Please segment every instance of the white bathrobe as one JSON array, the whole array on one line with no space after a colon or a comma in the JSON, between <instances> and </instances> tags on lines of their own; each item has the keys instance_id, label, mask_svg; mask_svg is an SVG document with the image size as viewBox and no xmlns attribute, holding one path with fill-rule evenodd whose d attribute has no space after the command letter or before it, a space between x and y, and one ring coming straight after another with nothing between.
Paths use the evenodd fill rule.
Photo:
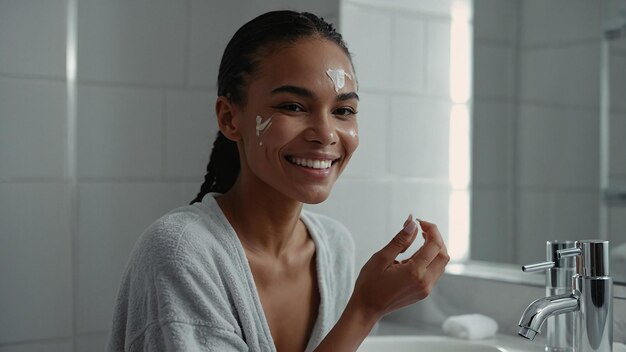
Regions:
<instances>
[{"instance_id":1,"label":"white bathrobe","mask_svg":"<svg viewBox=\"0 0 626 352\"><path fill-rule=\"evenodd\" d=\"M215 200L216 194L208 194L201 202L174 210L153 223L140 237L133 250L119 290L107 351L276 351L244 250L234 231ZM321 300L317 317L306 351L313 350L338 320L351 294L354 282L354 244L346 228L330 218L303 210L301 217L315 243L318 286Z\"/></svg>"}]
</instances>

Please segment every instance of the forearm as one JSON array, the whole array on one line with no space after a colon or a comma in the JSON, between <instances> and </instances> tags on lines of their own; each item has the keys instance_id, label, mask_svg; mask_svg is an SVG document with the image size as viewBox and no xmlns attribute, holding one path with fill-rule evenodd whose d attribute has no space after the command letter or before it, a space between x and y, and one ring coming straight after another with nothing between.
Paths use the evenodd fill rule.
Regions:
<instances>
[{"instance_id":1,"label":"forearm","mask_svg":"<svg viewBox=\"0 0 626 352\"><path fill-rule=\"evenodd\" d=\"M344 352L356 351L357 349L370 332L376 323L378 319L375 315L366 313L364 310L358 308L356 304L351 300L341 316L339 320L316 349L315 352L337 351Z\"/></svg>"}]
</instances>

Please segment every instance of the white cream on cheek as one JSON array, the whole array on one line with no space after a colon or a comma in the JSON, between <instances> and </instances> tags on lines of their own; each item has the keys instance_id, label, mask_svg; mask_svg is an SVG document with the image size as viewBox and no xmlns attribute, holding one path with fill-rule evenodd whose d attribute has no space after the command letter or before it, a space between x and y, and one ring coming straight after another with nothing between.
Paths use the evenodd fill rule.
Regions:
<instances>
[{"instance_id":1,"label":"white cream on cheek","mask_svg":"<svg viewBox=\"0 0 626 352\"><path fill-rule=\"evenodd\" d=\"M259 115L257 115L256 118L256 134L259 139L259 146L263 146L262 139L263 135L264 135L272 124L272 121L273 115L268 118L264 121L263 122L263 118Z\"/></svg>"},{"instance_id":2,"label":"white cream on cheek","mask_svg":"<svg viewBox=\"0 0 626 352\"><path fill-rule=\"evenodd\" d=\"M336 92L338 93L340 89L342 89L345 85L345 79L346 77L352 81L352 77L341 68L336 69L330 68L326 70L326 75L330 78L333 83Z\"/></svg>"}]
</instances>

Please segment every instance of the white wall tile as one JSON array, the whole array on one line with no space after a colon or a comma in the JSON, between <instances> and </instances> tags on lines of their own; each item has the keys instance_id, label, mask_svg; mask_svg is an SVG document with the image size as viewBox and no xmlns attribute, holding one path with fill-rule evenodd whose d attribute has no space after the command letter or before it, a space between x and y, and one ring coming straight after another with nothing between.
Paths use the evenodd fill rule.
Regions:
<instances>
[{"instance_id":1,"label":"white wall tile","mask_svg":"<svg viewBox=\"0 0 626 352\"><path fill-rule=\"evenodd\" d=\"M388 207L390 212L389 219L392 234L395 234L402 229L402 225L410 212L416 218L436 224L445 242L448 242L449 234L448 227L450 186L446 183L431 183L412 181L408 180L404 181L399 180L392 183L391 198ZM409 256L419 248L424 240L419 236L411 246L400 258L405 258Z\"/></svg>"},{"instance_id":2,"label":"white wall tile","mask_svg":"<svg viewBox=\"0 0 626 352\"><path fill-rule=\"evenodd\" d=\"M519 203L517 223L518 228L517 239L517 259L513 262L527 264L545 260L545 241L550 240L576 240L596 238L598 233L598 195L592 192L581 192L577 193L564 191L553 192L543 191L518 191Z\"/></svg>"},{"instance_id":3,"label":"white wall tile","mask_svg":"<svg viewBox=\"0 0 626 352\"><path fill-rule=\"evenodd\" d=\"M25 343L13 344L4 345L0 346L0 352L67 352L72 350L72 343L71 339L64 339L59 341L41 342L42 341L34 342L29 342Z\"/></svg>"},{"instance_id":4,"label":"white wall tile","mask_svg":"<svg viewBox=\"0 0 626 352\"><path fill-rule=\"evenodd\" d=\"M474 41L473 74L473 95L476 100L483 98L488 98L511 99L516 92L515 79L515 74L517 70L514 58L514 47L507 45L494 45L490 43Z\"/></svg>"},{"instance_id":5,"label":"white wall tile","mask_svg":"<svg viewBox=\"0 0 626 352\"><path fill-rule=\"evenodd\" d=\"M119 0L109 1L87 0L78 3L78 46L77 71L79 80L109 82L168 85L182 85L184 81L187 18L186 13L186 1L148 0L125 1Z\"/></svg>"},{"instance_id":6,"label":"white wall tile","mask_svg":"<svg viewBox=\"0 0 626 352\"><path fill-rule=\"evenodd\" d=\"M622 178L626 177L626 113L624 114L613 114L613 117L610 121L610 148L609 152L610 160L609 159L610 167L610 174L613 176L617 176Z\"/></svg>"},{"instance_id":7,"label":"white wall tile","mask_svg":"<svg viewBox=\"0 0 626 352\"><path fill-rule=\"evenodd\" d=\"M396 16L392 24L392 63L391 67L392 73L392 90L413 93L419 93L424 91L426 87L426 36L426 25L423 19L410 17Z\"/></svg>"},{"instance_id":8,"label":"white wall tile","mask_svg":"<svg viewBox=\"0 0 626 352\"><path fill-rule=\"evenodd\" d=\"M204 174L213 142L218 129L214 109L216 97L215 91L210 92L170 91L166 93L165 157L165 175L172 177L188 177L201 178Z\"/></svg>"},{"instance_id":9,"label":"white wall tile","mask_svg":"<svg viewBox=\"0 0 626 352\"><path fill-rule=\"evenodd\" d=\"M451 35L450 22L444 21L429 21L427 27L427 44L425 49L427 57L427 93L448 98L450 97L450 39Z\"/></svg>"},{"instance_id":10,"label":"white wall tile","mask_svg":"<svg viewBox=\"0 0 626 352\"><path fill-rule=\"evenodd\" d=\"M333 18L338 18L339 14L339 0L323 0L312 2L308 0L273 0L267 2L268 6L267 11L272 10L277 8L282 9L286 9L298 11L304 11L311 12L319 16L323 16L325 20L329 21ZM253 4L258 4L255 6L264 6L253 0L247 0Z\"/></svg>"},{"instance_id":11,"label":"white wall tile","mask_svg":"<svg viewBox=\"0 0 626 352\"><path fill-rule=\"evenodd\" d=\"M196 196L199 192L202 184L204 180L204 174L198 176L196 182L188 182L182 183L182 190L183 200L185 204L189 204Z\"/></svg>"},{"instance_id":12,"label":"white wall tile","mask_svg":"<svg viewBox=\"0 0 626 352\"><path fill-rule=\"evenodd\" d=\"M622 207L616 207L609 210L609 238L611 245L611 249L621 244L626 243L626 208Z\"/></svg>"},{"instance_id":13,"label":"white wall tile","mask_svg":"<svg viewBox=\"0 0 626 352\"><path fill-rule=\"evenodd\" d=\"M621 55L626 55L626 38L622 37L618 39L617 38L612 41L611 42L611 52L614 53ZM622 0L617 0L620 1Z\"/></svg>"},{"instance_id":14,"label":"white wall tile","mask_svg":"<svg viewBox=\"0 0 626 352\"><path fill-rule=\"evenodd\" d=\"M621 52L611 55L609 64L610 70L610 74L609 78L610 84L609 88L610 90L610 101L611 109L618 109L622 111L626 111L626 99L623 98L626 96L626 50L625 52ZM611 53L615 52L613 45L611 48ZM626 37L620 40L626 43Z\"/></svg>"},{"instance_id":15,"label":"white wall tile","mask_svg":"<svg viewBox=\"0 0 626 352\"><path fill-rule=\"evenodd\" d=\"M521 1L521 17L522 23L520 37L523 46L543 44L553 44L592 39L600 39L601 2L597 2L581 0L554 0L552 1Z\"/></svg>"},{"instance_id":16,"label":"white wall tile","mask_svg":"<svg viewBox=\"0 0 626 352\"><path fill-rule=\"evenodd\" d=\"M65 77L66 31L66 18L67 6L65 0L38 1L30 0L1 0L0 5L0 73L38 75L57 77Z\"/></svg>"},{"instance_id":17,"label":"white wall tile","mask_svg":"<svg viewBox=\"0 0 626 352\"><path fill-rule=\"evenodd\" d=\"M251 0L240 0L225 2L218 2L202 0L191 0L191 26L189 56L190 65L187 79L190 85L205 87L216 88L219 64L225 47L238 28L248 21L267 11L285 9L300 11L307 11L323 17L328 21L339 18L339 5L337 0L311 1L300 0L296 1L282 0L266 0L262 2Z\"/></svg>"},{"instance_id":18,"label":"white wall tile","mask_svg":"<svg viewBox=\"0 0 626 352\"><path fill-rule=\"evenodd\" d=\"M79 177L155 177L160 175L162 160L162 93L158 91L121 88L100 87L80 85L78 89L77 123L78 137L77 152Z\"/></svg>"},{"instance_id":19,"label":"white wall tile","mask_svg":"<svg viewBox=\"0 0 626 352\"><path fill-rule=\"evenodd\" d=\"M554 197L552 193L541 191L519 191L517 194L517 219L516 223L517 227L515 241L516 254L510 262L528 264L545 261L545 244L547 239L557 239L557 234L552 232L552 224Z\"/></svg>"},{"instance_id":20,"label":"white wall tile","mask_svg":"<svg viewBox=\"0 0 626 352\"><path fill-rule=\"evenodd\" d=\"M470 258L474 260L478 260L498 262L509 262L514 255L512 226L511 228L512 205L510 192L505 189L499 189L475 188L472 190L471 205L471 217L472 215L471 227Z\"/></svg>"},{"instance_id":21,"label":"white wall tile","mask_svg":"<svg viewBox=\"0 0 626 352\"><path fill-rule=\"evenodd\" d=\"M3 78L0 81L0 178L31 177L63 177L66 158L66 90L63 83Z\"/></svg>"},{"instance_id":22,"label":"white wall tile","mask_svg":"<svg viewBox=\"0 0 626 352\"><path fill-rule=\"evenodd\" d=\"M251 14L246 16L238 9L248 10L249 6L241 6L242 1L233 1L217 3L203 0L192 0L190 4L191 12L189 59L189 69L187 79L190 85L216 88L220 60L227 43L238 28L252 18Z\"/></svg>"},{"instance_id":23,"label":"white wall tile","mask_svg":"<svg viewBox=\"0 0 626 352\"><path fill-rule=\"evenodd\" d=\"M482 40L486 39L489 40L512 44L515 40L517 29L519 6L519 0L508 1L494 0L473 0L474 14L473 20L474 28L474 38Z\"/></svg>"},{"instance_id":24,"label":"white wall tile","mask_svg":"<svg viewBox=\"0 0 626 352\"><path fill-rule=\"evenodd\" d=\"M396 233L389 230L387 224L390 188L389 183L381 180L362 180L343 177L336 184L329 199L318 205L308 205L306 209L329 216L341 222L350 230L356 245L356 266L358 270L376 251L381 249ZM401 219L400 225L405 220Z\"/></svg>"},{"instance_id":25,"label":"white wall tile","mask_svg":"<svg viewBox=\"0 0 626 352\"><path fill-rule=\"evenodd\" d=\"M105 331L111 327L113 308L123 271L126 265L132 247L136 240L147 227L161 216L173 209L189 202L190 197L182 194L182 186L174 183L123 183L117 184L95 183L84 183L79 186L80 202L79 214L78 269L77 285L79 293L77 299L78 314L77 319L78 333Z\"/></svg>"},{"instance_id":26,"label":"white wall tile","mask_svg":"<svg viewBox=\"0 0 626 352\"><path fill-rule=\"evenodd\" d=\"M101 351L105 350L106 345L108 340L108 334L90 334L86 335L78 335L76 338L76 352L84 352Z\"/></svg>"},{"instance_id":27,"label":"white wall tile","mask_svg":"<svg viewBox=\"0 0 626 352\"><path fill-rule=\"evenodd\" d=\"M353 156L344 172L344 175L370 176L374 178L387 174L387 154L388 144L387 133L391 119L389 108L388 98L384 95L378 94L365 93L361 92L357 119L358 123L360 144Z\"/></svg>"},{"instance_id":28,"label":"white wall tile","mask_svg":"<svg viewBox=\"0 0 626 352\"><path fill-rule=\"evenodd\" d=\"M600 44L595 43L555 48L549 48L521 51L520 56L520 97L522 101L534 101L592 107L596 109L599 105L600 59Z\"/></svg>"},{"instance_id":29,"label":"white wall tile","mask_svg":"<svg viewBox=\"0 0 626 352\"><path fill-rule=\"evenodd\" d=\"M608 239L610 243L610 256L611 260L610 265L611 274L616 282L626 283L626 211L626 207L613 207L609 209L608 218ZM626 324L622 327L626 329ZM626 335L626 330L624 332Z\"/></svg>"},{"instance_id":30,"label":"white wall tile","mask_svg":"<svg viewBox=\"0 0 626 352\"><path fill-rule=\"evenodd\" d=\"M576 240L593 239L599 237L599 192L559 192L554 195L554 207L552 221L553 232L557 239L566 240Z\"/></svg>"},{"instance_id":31,"label":"white wall tile","mask_svg":"<svg viewBox=\"0 0 626 352\"><path fill-rule=\"evenodd\" d=\"M521 105L520 110L520 115L518 123L519 137L518 135L519 181L520 186L580 187L597 187L599 183L598 171L599 166L598 127L597 116L595 112L582 110L549 108L526 105Z\"/></svg>"},{"instance_id":32,"label":"white wall tile","mask_svg":"<svg viewBox=\"0 0 626 352\"><path fill-rule=\"evenodd\" d=\"M513 145L511 123L514 113L508 104L478 101L473 104L472 151L472 183L477 186L501 186L510 185L512 149Z\"/></svg>"},{"instance_id":33,"label":"white wall tile","mask_svg":"<svg viewBox=\"0 0 626 352\"><path fill-rule=\"evenodd\" d=\"M382 90L392 88L391 83L392 62L391 57L391 46L392 38L391 34L392 22L390 13L374 10L364 6L359 6L345 3L340 14L340 30L344 37L353 56L356 73L359 78L359 90Z\"/></svg>"},{"instance_id":34,"label":"white wall tile","mask_svg":"<svg viewBox=\"0 0 626 352\"><path fill-rule=\"evenodd\" d=\"M615 299L613 309L614 307L614 315L613 336L614 342L618 342L626 345L626 299ZM617 348L614 349L617 350Z\"/></svg>"},{"instance_id":35,"label":"white wall tile","mask_svg":"<svg viewBox=\"0 0 626 352\"><path fill-rule=\"evenodd\" d=\"M347 0L346 3L358 5L383 6L388 9L405 10L413 12L421 13L425 15L438 16L449 16L454 6L462 6L471 7L471 1L465 0L455 1L457 0L388 0L383 3L379 0Z\"/></svg>"},{"instance_id":36,"label":"white wall tile","mask_svg":"<svg viewBox=\"0 0 626 352\"><path fill-rule=\"evenodd\" d=\"M391 133L389 138L390 142L390 171L394 174L405 176L442 179L448 179L449 123L451 105L448 101L409 97L392 97L392 110Z\"/></svg>"},{"instance_id":37,"label":"white wall tile","mask_svg":"<svg viewBox=\"0 0 626 352\"><path fill-rule=\"evenodd\" d=\"M2 282L0 293L0 344L18 341L45 339L70 336L72 332L72 294L71 241L69 199L69 187L60 183L0 183L0 260L0 275Z\"/></svg>"}]
</instances>

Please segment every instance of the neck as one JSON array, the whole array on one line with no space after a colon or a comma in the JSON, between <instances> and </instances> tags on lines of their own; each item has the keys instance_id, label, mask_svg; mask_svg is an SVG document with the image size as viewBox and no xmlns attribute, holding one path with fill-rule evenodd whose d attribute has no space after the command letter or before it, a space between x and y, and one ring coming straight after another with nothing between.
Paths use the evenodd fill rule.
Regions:
<instances>
[{"instance_id":1,"label":"neck","mask_svg":"<svg viewBox=\"0 0 626 352\"><path fill-rule=\"evenodd\" d=\"M302 203L286 197L267 186L263 187L246 186L239 178L233 187L223 195L217 198L217 202L236 232L245 249L254 253L279 257L305 240L306 232L299 220L302 208Z\"/></svg>"}]
</instances>

